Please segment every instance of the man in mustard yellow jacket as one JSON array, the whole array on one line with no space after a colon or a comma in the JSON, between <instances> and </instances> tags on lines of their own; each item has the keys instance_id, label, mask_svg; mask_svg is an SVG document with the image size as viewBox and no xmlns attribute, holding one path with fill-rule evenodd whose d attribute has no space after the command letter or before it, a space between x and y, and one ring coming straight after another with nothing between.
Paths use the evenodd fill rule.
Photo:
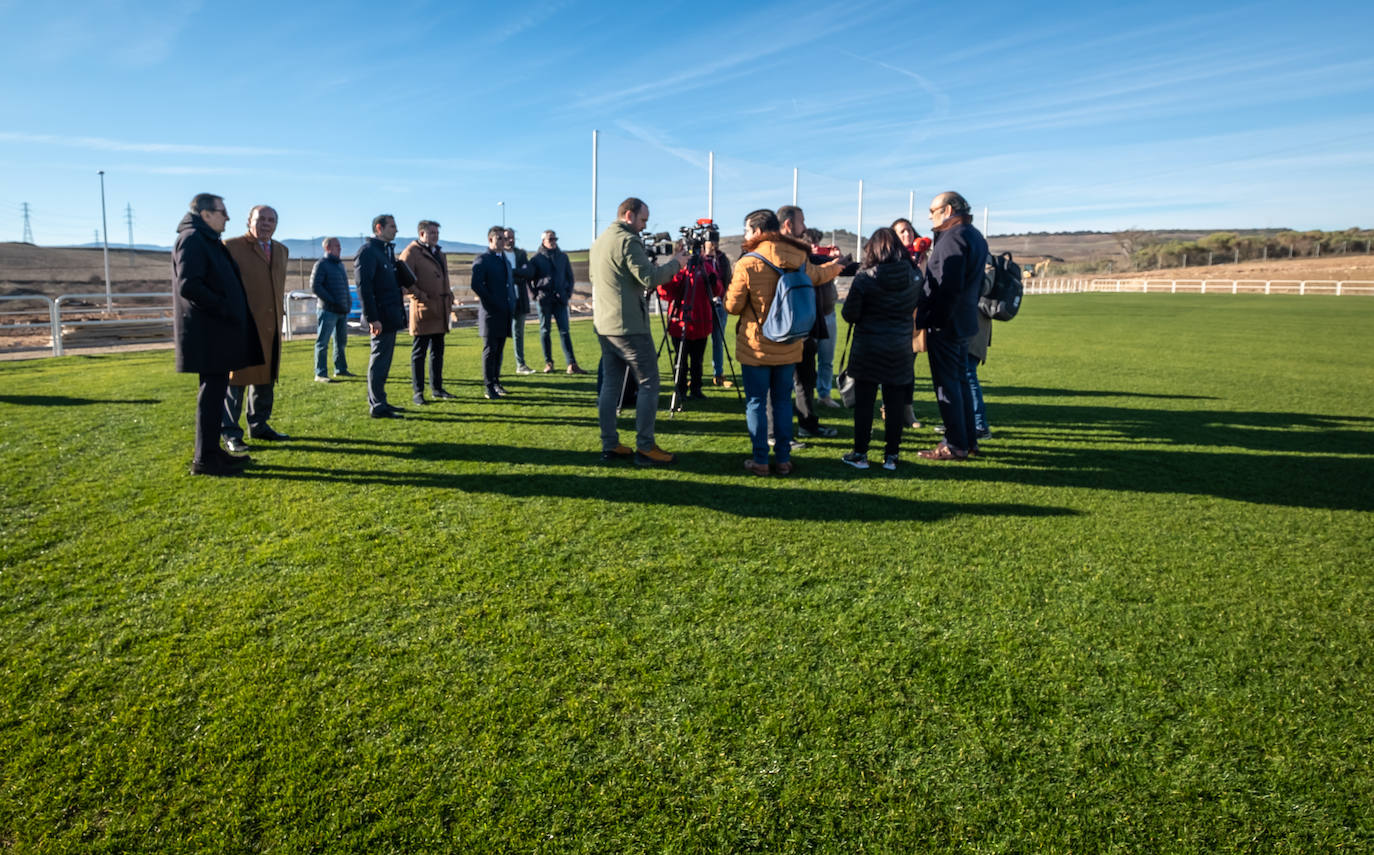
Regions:
<instances>
[{"instance_id":1,"label":"man in mustard yellow jacket","mask_svg":"<svg viewBox=\"0 0 1374 855\"><path fill-rule=\"evenodd\" d=\"M247 233L223 242L240 270L244 289L257 330L264 358L263 363L230 372L221 432L229 451L239 453L250 449L243 441L244 432L239 423L246 392L248 432L252 438L266 440L284 440L290 437L273 429L269 423L274 403L274 385L278 375L288 256L288 248L273 239L278 220L277 212L271 206L259 205L250 210Z\"/></svg>"}]
</instances>

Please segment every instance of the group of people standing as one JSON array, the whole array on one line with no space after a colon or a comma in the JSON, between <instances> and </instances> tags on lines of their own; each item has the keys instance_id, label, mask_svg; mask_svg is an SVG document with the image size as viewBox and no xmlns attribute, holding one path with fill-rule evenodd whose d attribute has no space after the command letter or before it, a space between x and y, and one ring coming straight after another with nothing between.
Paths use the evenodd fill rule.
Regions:
<instances>
[{"instance_id":1,"label":"group of people standing","mask_svg":"<svg viewBox=\"0 0 1374 855\"><path fill-rule=\"evenodd\" d=\"M745 219L743 253L725 279L719 275L729 265L709 242L700 264L682 247L665 264L653 264L638 237L650 218L648 205L633 196L620 204L616 221L598 237L590 253L595 325L602 350L604 378L632 377L638 385L635 448L621 444L615 419L622 400L621 383L603 381L597 401L603 460L632 459L640 465L669 465L678 459L655 443L659 374L646 297L655 290L670 302L668 334L676 339L687 364L676 371L677 391L689 398L701 394L701 371L707 318L715 331L724 324L702 310L706 301L718 302L724 312L737 316L735 346L742 376L751 453L743 468L756 476L791 474L793 400L801 436L836 436L836 431L820 424L816 396L819 343L834 339L835 280L850 259L823 254L808 240L803 211L797 206L752 211ZM976 390L976 363L969 359L969 346L981 329L977 306L987 253L986 241L973 225L968 202L958 193L948 192L934 198L930 210L934 241L923 240L909 221L901 220L872 234L841 313L854 334L848 374L855 382L854 448L841 459L853 467L866 470L875 402L880 388L884 397L884 469L896 469L903 429L917 424L912 413L915 352L926 348L945 436L935 447L917 452L923 460L958 461L979 454L969 376ZM798 340L774 341L762 332L783 273L803 270L816 290L817 319L811 334Z\"/></svg>"},{"instance_id":2,"label":"group of people standing","mask_svg":"<svg viewBox=\"0 0 1374 855\"><path fill-rule=\"evenodd\" d=\"M247 404L248 438L270 442L290 439L270 425L279 370L288 249L274 238L278 212L264 204L251 209L245 235L221 239L230 218L222 196L198 194L180 224L173 254L173 319L178 371L200 375L192 474L232 475L251 462L240 419ZM420 220L416 238L397 255L393 241L398 230L393 215L374 217L371 235L353 259L362 319L369 331L368 410L373 418L401 418L404 410L388 403L386 388L397 332L407 327L412 337L411 376L414 404L426 405L426 366L430 397L439 400L455 398L443 386L445 338L453 323L455 299L446 257L439 243L439 222ZM557 323L568 374L585 374L573 354L568 308L575 284L570 260L558 247L556 232L546 231L533 258L514 247L514 230L494 226L488 233L488 250L473 259L472 287L479 300L478 320L483 342L483 394L491 400L508 395L499 377L506 338L513 338L518 374L536 373L524 361L524 328L532 301L538 310L546 374L554 371L550 328ZM318 325L315 349L315 381L332 384L327 368L331 340L335 377L350 377L345 347L352 296L338 238L323 240L324 255L311 271L312 290L317 298Z\"/></svg>"},{"instance_id":3,"label":"group of people standing","mask_svg":"<svg viewBox=\"0 0 1374 855\"><path fill-rule=\"evenodd\" d=\"M835 349L835 280L850 259L821 251L808 237L803 211L797 206L751 212L745 219L743 255L733 266L712 238L695 258L682 246L663 264L652 263L639 236L650 217L647 203L629 197L589 251L594 323L601 349L601 378L633 378L638 387L635 448L621 445L616 425L624 383L601 382L597 402L603 460L632 459L641 465L668 465L677 459L654 442L659 383L658 357L649 320L648 296L656 290L670 304L668 334L678 342L677 391L680 399L702 398L705 341L718 339L712 382L726 386L721 365L726 315L736 315L735 351L740 364L751 453L743 468L758 476L791 474L794 408L799 437L835 437L836 429L819 424L817 355ZM949 192L932 201L933 246L904 219L871 235L842 312L853 336L848 375L854 381L854 448L842 460L855 468L867 468L875 401L880 389L884 400L884 468L895 469L903 430L913 425L914 355L923 338L945 433L943 442L918 454L929 460L963 460L978 454L978 438L987 435L970 344L977 345L984 322L976 307L987 249L962 196ZM248 435L256 440L288 439L270 425L279 360L288 249L273 239L278 214L268 205L252 208L246 235L221 241L229 216L221 196L199 194L180 224L173 262L177 370L200 374L193 474L234 475L248 461L240 417L246 402ZM401 418L404 410L388 403L385 388L397 332L409 327L413 402L424 405L426 382L432 399L454 398L443 386L444 339L453 322L454 295L436 221L420 220L416 238L397 255L395 217L380 214L354 260L361 314L369 332L368 407L373 418ZM568 324L574 272L553 231L546 231L533 258L514 247L514 231L494 225L488 232L488 249L472 262L472 290L477 297L484 397L495 400L509 394L500 381L505 341L513 336L518 374L535 373L524 361L524 325L532 300L538 305L545 373L553 372L551 329L557 323L568 374L585 374L574 358ZM350 299L339 240L329 237L312 274L312 289L320 300L314 379L327 384L329 344L332 339L335 377L348 376L345 346ZM762 334L783 271L804 270L816 290L818 314L810 336L780 343Z\"/></svg>"}]
</instances>

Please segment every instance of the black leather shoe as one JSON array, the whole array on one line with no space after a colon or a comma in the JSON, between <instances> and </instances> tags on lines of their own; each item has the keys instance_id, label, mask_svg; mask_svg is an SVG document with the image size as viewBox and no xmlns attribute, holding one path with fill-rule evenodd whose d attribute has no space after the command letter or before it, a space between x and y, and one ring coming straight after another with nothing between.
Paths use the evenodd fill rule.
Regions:
<instances>
[{"instance_id":1,"label":"black leather shoe","mask_svg":"<svg viewBox=\"0 0 1374 855\"><path fill-rule=\"evenodd\" d=\"M255 439L269 441L283 441L291 439L288 435L277 431L269 427L265 427L257 431L251 432L250 436Z\"/></svg>"},{"instance_id":2,"label":"black leather shoe","mask_svg":"<svg viewBox=\"0 0 1374 855\"><path fill-rule=\"evenodd\" d=\"M403 417L395 408L378 408L371 411L371 417L380 419L382 418L399 419Z\"/></svg>"},{"instance_id":3,"label":"black leather shoe","mask_svg":"<svg viewBox=\"0 0 1374 855\"><path fill-rule=\"evenodd\" d=\"M500 398L501 394L493 387L490 386L485 389L483 394L486 399L495 400Z\"/></svg>"},{"instance_id":4,"label":"black leather shoe","mask_svg":"<svg viewBox=\"0 0 1374 855\"><path fill-rule=\"evenodd\" d=\"M225 440L225 445L229 452L238 453L247 453L251 448L240 438L234 437L230 437Z\"/></svg>"},{"instance_id":5,"label":"black leather shoe","mask_svg":"<svg viewBox=\"0 0 1374 855\"><path fill-rule=\"evenodd\" d=\"M242 471L241 467L232 466L225 462L218 456L212 456L203 461L193 461L189 470L191 475L206 475L219 477L240 475Z\"/></svg>"},{"instance_id":6,"label":"black leather shoe","mask_svg":"<svg viewBox=\"0 0 1374 855\"><path fill-rule=\"evenodd\" d=\"M215 451L217 457L228 465L235 467L242 467L252 463L252 458L246 454L237 456L230 454L222 449L216 448Z\"/></svg>"},{"instance_id":7,"label":"black leather shoe","mask_svg":"<svg viewBox=\"0 0 1374 855\"><path fill-rule=\"evenodd\" d=\"M446 390L442 389L432 390L432 397L437 400L452 400L457 398L457 396L452 394Z\"/></svg>"},{"instance_id":8,"label":"black leather shoe","mask_svg":"<svg viewBox=\"0 0 1374 855\"><path fill-rule=\"evenodd\" d=\"M334 375L336 377L354 377L359 376L346 370L336 371Z\"/></svg>"},{"instance_id":9,"label":"black leather shoe","mask_svg":"<svg viewBox=\"0 0 1374 855\"><path fill-rule=\"evenodd\" d=\"M510 394L501 384L497 383L493 385L493 387L497 394L504 397Z\"/></svg>"}]
</instances>

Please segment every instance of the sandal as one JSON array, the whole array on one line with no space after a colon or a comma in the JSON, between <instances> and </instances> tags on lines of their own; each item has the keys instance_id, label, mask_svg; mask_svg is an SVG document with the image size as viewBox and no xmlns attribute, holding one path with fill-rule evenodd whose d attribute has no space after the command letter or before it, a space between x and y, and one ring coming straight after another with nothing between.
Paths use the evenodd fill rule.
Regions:
<instances>
[{"instance_id":1,"label":"sandal","mask_svg":"<svg viewBox=\"0 0 1374 855\"><path fill-rule=\"evenodd\" d=\"M945 442L941 443L933 448L919 451L918 456L923 459L938 461L966 461L968 456L967 452L959 451Z\"/></svg>"}]
</instances>

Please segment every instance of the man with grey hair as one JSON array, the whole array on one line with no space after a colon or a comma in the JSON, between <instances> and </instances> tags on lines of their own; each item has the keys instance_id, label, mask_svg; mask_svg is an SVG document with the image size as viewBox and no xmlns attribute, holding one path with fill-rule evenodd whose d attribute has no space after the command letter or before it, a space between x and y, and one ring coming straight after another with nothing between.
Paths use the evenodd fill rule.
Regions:
<instances>
[{"instance_id":1,"label":"man with grey hair","mask_svg":"<svg viewBox=\"0 0 1374 855\"><path fill-rule=\"evenodd\" d=\"M988 250L985 238L973 225L969 203L959 193L947 191L933 198L929 211L934 241L928 260L917 308L918 323L927 329L927 354L939 409L946 429L944 440L933 448L917 452L922 459L941 461L960 461L979 454L974 430L973 403L966 382L969 340L978 332L978 301Z\"/></svg>"},{"instance_id":2,"label":"man with grey hair","mask_svg":"<svg viewBox=\"0 0 1374 855\"><path fill-rule=\"evenodd\" d=\"M276 431L269 423L274 405L274 390L280 367L281 337L288 258L287 247L273 239L279 216L270 205L259 205L250 209L247 232L223 243L240 270L243 286L257 329L264 359L262 363L231 371L221 427L221 433L230 452L248 451L239 419L246 396L247 402L246 420L250 437L261 440L278 441L289 439L288 435Z\"/></svg>"},{"instance_id":3,"label":"man with grey hair","mask_svg":"<svg viewBox=\"0 0 1374 855\"><path fill-rule=\"evenodd\" d=\"M348 371L346 358L347 318L351 305L348 275L341 258L341 241L336 237L327 237L322 241L323 257L314 264L311 275L311 289L317 299L317 336L315 344L315 381L327 383L333 382L327 374L327 351L332 337L335 377L355 376Z\"/></svg>"},{"instance_id":4,"label":"man with grey hair","mask_svg":"<svg viewBox=\"0 0 1374 855\"><path fill-rule=\"evenodd\" d=\"M194 454L190 470L193 475L223 476L236 474L249 459L230 455L219 447L219 427L231 371L261 361L262 355L257 331L241 282L239 270L220 239L230 217L221 196L201 192L192 199L189 212L181 219L172 259L173 324L177 372L199 374L199 389L196 408Z\"/></svg>"}]
</instances>

